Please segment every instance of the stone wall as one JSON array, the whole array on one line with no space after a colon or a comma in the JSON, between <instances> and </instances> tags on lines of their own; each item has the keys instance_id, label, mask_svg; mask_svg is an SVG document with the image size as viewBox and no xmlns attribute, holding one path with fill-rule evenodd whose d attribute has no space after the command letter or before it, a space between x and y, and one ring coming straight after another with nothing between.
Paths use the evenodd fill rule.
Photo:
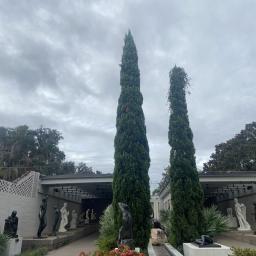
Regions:
<instances>
[{"instance_id":1,"label":"stone wall","mask_svg":"<svg viewBox=\"0 0 256 256\"><path fill-rule=\"evenodd\" d=\"M13 194L8 193L0 192L0 231L2 232L4 228L5 219L9 216L13 210L17 210L17 215L19 219L18 234L22 235L23 236L32 236L36 234L36 230L38 225L37 214L37 209L39 208L40 202L39 197L32 198L28 197L20 196Z\"/></svg>"},{"instance_id":2,"label":"stone wall","mask_svg":"<svg viewBox=\"0 0 256 256\"><path fill-rule=\"evenodd\" d=\"M4 220L11 214L12 210L17 210L17 215L19 219L18 234L24 237L31 237L36 236L39 223L38 215L41 202L42 198L42 194L38 193L37 197L28 197L20 196L13 194L2 192L0 192L0 230L2 233L4 226ZM43 233L49 233L53 224L54 212L53 208L55 205L59 208L61 208L64 202L68 202L68 209L70 212L70 219L71 217L71 212L74 208L80 214L80 205L81 204L51 196L50 195L48 199L47 216L47 226Z\"/></svg>"},{"instance_id":3,"label":"stone wall","mask_svg":"<svg viewBox=\"0 0 256 256\"><path fill-rule=\"evenodd\" d=\"M24 237L32 237L36 236L39 224L39 220L38 216L41 203L42 202L43 194L49 194L47 189L43 192L39 181L40 174L36 172L29 172L24 175L14 182L10 182L0 179L0 232L3 232L5 220L10 215L13 210L17 210L17 215L19 219L18 234ZM79 215L80 212L81 204L77 201L72 200L67 198L59 197L53 195L49 195L48 199L47 216L47 226L42 234L46 233L46 234L51 232L54 219L54 206L56 206L60 209L66 201L68 204L68 209L70 213L69 218L71 221L71 213L74 208Z\"/></svg>"},{"instance_id":4,"label":"stone wall","mask_svg":"<svg viewBox=\"0 0 256 256\"><path fill-rule=\"evenodd\" d=\"M253 194L241 196L238 199L239 203L243 203L246 207L246 210L247 220L250 224L252 228L252 229L256 229L256 211L255 213L256 207L256 193L253 193ZM222 212L223 214L227 215L227 208L232 208L233 210L233 214L235 217L234 200L232 199L227 199L229 200L224 200L220 202L218 202L218 207Z\"/></svg>"}]
</instances>

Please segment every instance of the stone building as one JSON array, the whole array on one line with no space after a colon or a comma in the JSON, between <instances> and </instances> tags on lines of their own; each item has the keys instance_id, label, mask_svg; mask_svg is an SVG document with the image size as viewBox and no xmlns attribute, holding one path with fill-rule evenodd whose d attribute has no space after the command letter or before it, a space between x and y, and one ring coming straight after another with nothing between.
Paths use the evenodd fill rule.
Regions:
<instances>
[{"instance_id":1,"label":"stone building","mask_svg":"<svg viewBox=\"0 0 256 256\"><path fill-rule=\"evenodd\" d=\"M256 227L256 172L252 171L248 172L231 171L229 172L216 172L200 173L199 177L204 193L204 205L206 206L217 205L219 210L225 215L227 215L227 208L233 208L233 214L235 217L234 202L234 198L238 198L239 202L244 204L246 207L246 216L248 221L254 230ZM171 209L171 197L169 184L167 181L161 189L160 188L160 192L156 197L156 195L151 198L151 202L154 213L155 218L159 219L161 210Z\"/></svg>"},{"instance_id":2,"label":"stone building","mask_svg":"<svg viewBox=\"0 0 256 256\"><path fill-rule=\"evenodd\" d=\"M103 174L90 176L78 175L39 176L41 175L38 173L33 171L26 174L13 182L0 179L0 233L3 232L5 220L10 215L13 210L17 210L17 215L19 219L18 234L26 238L32 237L36 236L39 224L39 218L38 216L41 202L46 195L48 196L47 215L47 226L43 232L46 234L50 233L53 225L54 217L54 207L61 208L66 201L70 215L70 219L72 210L74 210L79 214L87 209L94 209L94 212L98 218L107 206L112 200L112 174Z\"/></svg>"}]
</instances>

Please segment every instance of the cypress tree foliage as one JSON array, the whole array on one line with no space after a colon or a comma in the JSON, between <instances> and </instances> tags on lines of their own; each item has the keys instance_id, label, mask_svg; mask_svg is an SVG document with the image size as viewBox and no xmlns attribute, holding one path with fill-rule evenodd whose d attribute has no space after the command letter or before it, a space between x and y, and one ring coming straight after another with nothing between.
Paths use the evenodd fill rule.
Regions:
<instances>
[{"instance_id":1,"label":"cypress tree foliage","mask_svg":"<svg viewBox=\"0 0 256 256\"><path fill-rule=\"evenodd\" d=\"M117 231L121 225L121 215L118 206L118 202L127 203L130 208L133 220L133 237L135 241L135 245L145 249L148 243L150 231L150 217L151 213L149 179L148 172L150 164L148 141L147 142L144 114L142 108L143 98L140 89L140 74L138 66L138 57L136 47L130 31L125 35L120 75L121 92L118 103L116 123L117 130L114 143L115 147L115 164L113 182L113 203L115 224Z\"/></svg>"},{"instance_id":2,"label":"cypress tree foliage","mask_svg":"<svg viewBox=\"0 0 256 256\"><path fill-rule=\"evenodd\" d=\"M187 75L183 68L177 67L175 66L170 72L170 88L168 97L170 104L170 110L169 131L168 135L171 148L170 159L170 170L172 203L171 232L171 241L174 246L178 248L182 245L183 242L189 242L198 237L202 230L203 220L202 210L203 206L203 193L199 181L195 160L195 151L193 143L193 135L189 125L188 113L185 94L188 83Z\"/></svg>"}]
</instances>

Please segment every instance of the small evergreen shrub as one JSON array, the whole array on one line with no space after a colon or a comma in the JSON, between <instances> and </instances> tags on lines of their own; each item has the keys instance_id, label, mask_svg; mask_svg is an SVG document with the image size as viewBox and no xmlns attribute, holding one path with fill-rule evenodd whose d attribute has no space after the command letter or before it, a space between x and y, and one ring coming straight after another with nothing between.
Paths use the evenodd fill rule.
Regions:
<instances>
[{"instance_id":1,"label":"small evergreen shrub","mask_svg":"<svg viewBox=\"0 0 256 256\"><path fill-rule=\"evenodd\" d=\"M225 216L219 211L218 211L216 206L212 206L212 207L203 209L204 222L202 234L211 236L212 237L216 236L218 234L225 232L229 230L228 225L228 218Z\"/></svg>"},{"instance_id":2,"label":"small evergreen shrub","mask_svg":"<svg viewBox=\"0 0 256 256\"><path fill-rule=\"evenodd\" d=\"M100 231L99 229L100 234L98 239L97 241L97 245L100 250L104 252L109 251L117 246L117 234L114 223L114 213L112 205L109 205L104 212L100 219Z\"/></svg>"},{"instance_id":3,"label":"small evergreen shrub","mask_svg":"<svg viewBox=\"0 0 256 256\"><path fill-rule=\"evenodd\" d=\"M256 256L256 249L252 249L248 248L244 249L240 248L232 248L232 250L233 254L229 256Z\"/></svg>"},{"instance_id":4,"label":"small evergreen shrub","mask_svg":"<svg viewBox=\"0 0 256 256\"><path fill-rule=\"evenodd\" d=\"M8 237L6 235L2 234L0 234L0 255L2 255L3 254L5 250L7 245Z\"/></svg>"}]
</instances>

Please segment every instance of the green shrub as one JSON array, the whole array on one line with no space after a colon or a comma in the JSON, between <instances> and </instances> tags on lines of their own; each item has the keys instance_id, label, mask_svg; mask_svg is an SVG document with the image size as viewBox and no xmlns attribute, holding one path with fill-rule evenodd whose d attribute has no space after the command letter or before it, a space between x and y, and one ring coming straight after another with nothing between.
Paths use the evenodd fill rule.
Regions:
<instances>
[{"instance_id":1,"label":"green shrub","mask_svg":"<svg viewBox=\"0 0 256 256\"><path fill-rule=\"evenodd\" d=\"M6 248L8 239L9 239L8 236L4 235L5 234L0 234L0 255L2 255Z\"/></svg>"},{"instance_id":2,"label":"green shrub","mask_svg":"<svg viewBox=\"0 0 256 256\"><path fill-rule=\"evenodd\" d=\"M213 206L209 208L204 208L203 212L204 220L203 230L202 234L211 236L212 237L216 236L218 234L225 232L229 230L228 225L228 219L226 216L222 215L222 213L218 211L216 206Z\"/></svg>"},{"instance_id":3,"label":"green shrub","mask_svg":"<svg viewBox=\"0 0 256 256\"><path fill-rule=\"evenodd\" d=\"M168 240L169 241L170 241L171 233L171 210L161 210L160 213L160 222L163 227L164 227Z\"/></svg>"},{"instance_id":4,"label":"green shrub","mask_svg":"<svg viewBox=\"0 0 256 256\"><path fill-rule=\"evenodd\" d=\"M48 250L47 248L43 247L42 248L38 248L36 249L23 252L20 256L45 256L47 254Z\"/></svg>"},{"instance_id":5,"label":"green shrub","mask_svg":"<svg viewBox=\"0 0 256 256\"><path fill-rule=\"evenodd\" d=\"M203 211L204 221L202 234L211 236L212 237L216 236L218 234L225 232L229 230L228 225L228 218L225 216L219 211L218 211L216 206L213 206L209 208L204 208ZM171 231L171 210L161 210L160 213L160 221L163 226L164 226L166 234L167 234L168 240L170 243Z\"/></svg>"},{"instance_id":6,"label":"green shrub","mask_svg":"<svg viewBox=\"0 0 256 256\"><path fill-rule=\"evenodd\" d=\"M247 249L236 248L232 248L232 252L233 252L232 256L256 256L256 249L252 249L246 248Z\"/></svg>"},{"instance_id":7,"label":"green shrub","mask_svg":"<svg viewBox=\"0 0 256 256\"><path fill-rule=\"evenodd\" d=\"M109 205L104 212L100 219L100 231L99 229L100 234L98 239L97 241L97 245L101 251L105 251L103 252L109 251L117 246L117 235L114 224L114 213L112 205Z\"/></svg>"},{"instance_id":8,"label":"green shrub","mask_svg":"<svg viewBox=\"0 0 256 256\"><path fill-rule=\"evenodd\" d=\"M164 224L170 221L171 215L171 210L161 210L160 213L160 222Z\"/></svg>"}]
</instances>

